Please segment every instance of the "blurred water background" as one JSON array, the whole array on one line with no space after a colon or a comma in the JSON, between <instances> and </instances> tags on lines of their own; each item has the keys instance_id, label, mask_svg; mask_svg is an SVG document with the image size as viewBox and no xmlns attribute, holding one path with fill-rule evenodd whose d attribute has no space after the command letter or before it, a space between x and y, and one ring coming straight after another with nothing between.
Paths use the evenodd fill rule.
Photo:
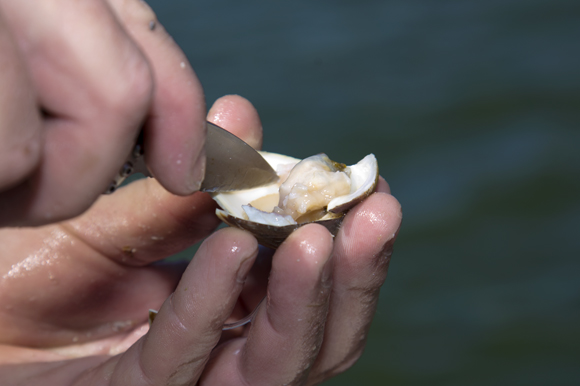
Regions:
<instances>
[{"instance_id":1,"label":"blurred water background","mask_svg":"<svg viewBox=\"0 0 580 386\"><path fill-rule=\"evenodd\" d=\"M324 385L580 385L580 77L580 2L559 0L437 0L278 1L188 0L150 0L160 20L185 51L205 89L208 105L223 94L235 93L248 97L259 111L265 129L264 149L302 158L323 151L336 160L352 164L370 152L376 153L382 174L403 206L404 221L364 356L352 369Z\"/></svg>"}]
</instances>

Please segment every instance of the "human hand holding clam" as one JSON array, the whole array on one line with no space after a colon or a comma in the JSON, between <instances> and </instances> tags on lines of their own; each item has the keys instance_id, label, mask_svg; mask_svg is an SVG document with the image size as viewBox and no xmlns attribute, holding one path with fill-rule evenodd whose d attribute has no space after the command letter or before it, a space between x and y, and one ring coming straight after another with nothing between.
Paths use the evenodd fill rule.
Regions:
<instances>
[{"instance_id":1,"label":"human hand holding clam","mask_svg":"<svg viewBox=\"0 0 580 386\"><path fill-rule=\"evenodd\" d=\"M252 234L233 228L220 229L204 241L189 266L154 263L209 235L218 224L215 202L205 192L182 198L168 193L152 178L133 182L110 196L103 196L87 213L71 221L34 229L5 229L0 232L0 241L13 260L2 260L3 285L0 290L2 345L0 349L0 377L6 385L25 379L27 385L171 385L175 384L228 385L316 384L350 367L362 353L401 218L400 207L381 178L373 194L347 212L335 237L323 226L309 223L293 232L275 251L259 247ZM217 101L207 117L258 148L261 142L260 121L253 107L241 97L225 97ZM222 332L222 324L239 319L255 308L266 294L266 298L250 325ZM161 309L149 330L146 312L148 308Z\"/></svg>"}]
</instances>

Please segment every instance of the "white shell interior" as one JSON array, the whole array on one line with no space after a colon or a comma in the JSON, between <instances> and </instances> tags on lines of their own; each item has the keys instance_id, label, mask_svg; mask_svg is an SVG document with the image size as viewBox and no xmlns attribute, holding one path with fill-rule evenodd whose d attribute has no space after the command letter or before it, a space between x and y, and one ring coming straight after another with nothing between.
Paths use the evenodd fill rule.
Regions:
<instances>
[{"instance_id":1,"label":"white shell interior","mask_svg":"<svg viewBox=\"0 0 580 386\"><path fill-rule=\"evenodd\" d=\"M375 182L378 166L376 158L373 154L369 154L356 164L347 167L347 173L351 179L351 187L349 195L341 196L334 199L329 203L327 207L329 211L337 207L352 201L364 194L370 189Z\"/></svg>"},{"instance_id":2,"label":"white shell interior","mask_svg":"<svg viewBox=\"0 0 580 386\"><path fill-rule=\"evenodd\" d=\"M216 201L223 209L217 211L240 218L249 218L254 222L277 226L282 226L297 223L289 216L283 216L278 214L263 212L247 205L258 198L274 194L278 194L280 183L275 183L261 187L233 192L218 193L213 196ZM329 202L328 211L350 202L353 202L370 190L375 182L378 168L377 160L373 154L369 154L355 165L348 166L345 171L349 176L351 180L351 189L348 195L338 197ZM260 152L266 161L276 170L287 168L287 165L294 165L301 160L298 159L274 153L264 152Z\"/></svg>"}]
</instances>

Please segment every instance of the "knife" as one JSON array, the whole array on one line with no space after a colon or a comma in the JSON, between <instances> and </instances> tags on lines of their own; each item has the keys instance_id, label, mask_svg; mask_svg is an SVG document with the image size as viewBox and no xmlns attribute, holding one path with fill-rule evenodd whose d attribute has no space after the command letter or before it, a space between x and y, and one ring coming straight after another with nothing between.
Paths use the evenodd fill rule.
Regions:
<instances>
[{"instance_id":1,"label":"knife","mask_svg":"<svg viewBox=\"0 0 580 386\"><path fill-rule=\"evenodd\" d=\"M222 192L246 189L260 186L275 182L278 178L277 174L258 152L242 140L229 132L210 122L206 122L207 131L205 144L206 162L205 177L199 190L207 192ZM141 131L134 147L126 161L105 192L105 194L113 193L129 176L135 173L141 173L147 176L152 176L144 162L143 131Z\"/></svg>"}]
</instances>

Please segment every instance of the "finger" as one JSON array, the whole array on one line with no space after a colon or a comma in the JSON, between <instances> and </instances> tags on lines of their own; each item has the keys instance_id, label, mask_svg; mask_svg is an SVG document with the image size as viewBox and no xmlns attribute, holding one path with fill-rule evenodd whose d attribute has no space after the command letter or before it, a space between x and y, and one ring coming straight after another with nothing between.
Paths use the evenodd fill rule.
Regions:
<instances>
[{"instance_id":1,"label":"finger","mask_svg":"<svg viewBox=\"0 0 580 386\"><path fill-rule=\"evenodd\" d=\"M206 107L202 87L185 55L157 20L155 14L145 2L136 0L109 0L127 30L144 51L153 67L156 84L152 108L145 124L145 153L147 163L152 173L166 189L175 194L188 195L198 190L203 179L205 167L205 155L204 151Z\"/></svg>"},{"instance_id":2,"label":"finger","mask_svg":"<svg viewBox=\"0 0 580 386\"><path fill-rule=\"evenodd\" d=\"M27 224L38 224L55 221L75 215L86 209L104 190L128 154L145 115L149 108L153 84L149 64L139 49L127 35L105 2L99 1L84 2L61 0L47 2L23 1L3 3L4 9L24 55L42 107L49 114L45 121L45 144L42 162L36 173L26 182L0 196L2 217L14 220L22 217Z\"/></svg>"},{"instance_id":3,"label":"finger","mask_svg":"<svg viewBox=\"0 0 580 386\"><path fill-rule=\"evenodd\" d=\"M252 104L246 99L237 95L229 95L218 98L209 111L207 120L223 128L228 128L237 127L235 134L255 149L261 149L262 143L262 127L260 119L256 110Z\"/></svg>"},{"instance_id":4,"label":"finger","mask_svg":"<svg viewBox=\"0 0 580 386\"><path fill-rule=\"evenodd\" d=\"M42 147L41 119L36 103L36 96L30 80L22 57L4 20L2 13L0 12L0 65L0 73L0 192L19 183L34 170L40 159Z\"/></svg>"},{"instance_id":5,"label":"finger","mask_svg":"<svg viewBox=\"0 0 580 386\"><path fill-rule=\"evenodd\" d=\"M239 302L230 319L230 323L243 318L253 311L257 305L259 305L264 296L268 282L268 277L271 270L272 255L273 251L268 248L263 248L262 253L260 253L250 273ZM380 175L376 191L386 193L390 192L389 185ZM236 330L228 331L224 334L224 339L230 339L244 333L240 328Z\"/></svg>"},{"instance_id":6,"label":"finger","mask_svg":"<svg viewBox=\"0 0 580 386\"><path fill-rule=\"evenodd\" d=\"M389 194L391 194L390 186L389 185L383 177L379 176L379 180L378 181L376 190L377 192L381 192Z\"/></svg>"},{"instance_id":7,"label":"finger","mask_svg":"<svg viewBox=\"0 0 580 386\"><path fill-rule=\"evenodd\" d=\"M216 205L207 193L199 193L184 197L176 196L166 191L153 179L144 179L132 183L111 195L101 197L87 213L67 223L79 237L100 253L124 264L141 265L156 261L182 250L209 235L219 223L215 213ZM254 146L258 146L261 141L261 127L257 113L253 106L243 98L236 96L219 98L210 111L207 119L212 120L217 114L231 118L220 122L226 129Z\"/></svg>"},{"instance_id":8,"label":"finger","mask_svg":"<svg viewBox=\"0 0 580 386\"><path fill-rule=\"evenodd\" d=\"M274 251L268 248L263 247L249 275L241 295L240 300L236 306L229 322L237 321L245 317L254 310L261 302L264 297L268 283L268 278L272 265L272 256ZM223 341L238 337L246 332L242 329L236 329L234 330L226 331L222 337ZM386 193L390 192L389 185L380 175L376 191Z\"/></svg>"},{"instance_id":9,"label":"finger","mask_svg":"<svg viewBox=\"0 0 580 386\"><path fill-rule=\"evenodd\" d=\"M333 286L329 313L324 336L324 343L312 371L311 382L317 383L347 369L360 357L377 304L380 288L386 277L393 246L401 221L401 211L400 204L393 196L383 193L375 193L348 213L336 238L333 254L334 263Z\"/></svg>"},{"instance_id":10,"label":"finger","mask_svg":"<svg viewBox=\"0 0 580 386\"><path fill-rule=\"evenodd\" d=\"M332 269L331 253L332 249L332 235L322 226L311 224L298 229L281 245L274 255L266 305L261 307L252 323L247 339L241 338L232 342L214 357L202 379L202 384L244 384L258 385L301 384L306 378L320 347L323 333L330 292Z\"/></svg>"},{"instance_id":11,"label":"finger","mask_svg":"<svg viewBox=\"0 0 580 386\"><path fill-rule=\"evenodd\" d=\"M147 336L126 352L119 361L112 377L112 384L135 385L148 384L157 385L180 384L194 384L201 373L211 352L219 340L222 326L232 310L241 290L247 274L257 254L258 246L256 240L248 233L236 229L228 228L217 232L203 243L184 275L174 294L164 303Z\"/></svg>"},{"instance_id":12,"label":"finger","mask_svg":"<svg viewBox=\"0 0 580 386\"><path fill-rule=\"evenodd\" d=\"M192 245L207 236L220 224L215 214L216 204L208 194L199 192L189 196L176 196L166 191L156 180L148 178L136 181L111 195L102 197L84 214L64 224L68 229L101 254L124 265L142 266L163 259Z\"/></svg>"},{"instance_id":13,"label":"finger","mask_svg":"<svg viewBox=\"0 0 580 386\"><path fill-rule=\"evenodd\" d=\"M272 266L272 258L275 251L266 247L260 246L259 253L246 281L238 302L227 323L232 323L237 322L247 317L252 313L257 311L257 307L261 305L267 294L268 281ZM225 341L244 334L247 332L245 328L238 328L225 331L221 339Z\"/></svg>"}]
</instances>

